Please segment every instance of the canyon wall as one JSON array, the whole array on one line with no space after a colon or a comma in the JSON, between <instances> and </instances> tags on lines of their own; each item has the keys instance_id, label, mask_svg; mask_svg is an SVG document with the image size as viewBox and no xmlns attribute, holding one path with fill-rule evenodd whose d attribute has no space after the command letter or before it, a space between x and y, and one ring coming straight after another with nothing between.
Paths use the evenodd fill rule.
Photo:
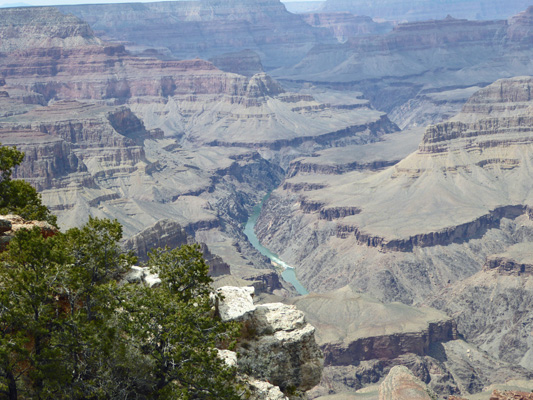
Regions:
<instances>
[{"instance_id":1,"label":"canyon wall","mask_svg":"<svg viewBox=\"0 0 533 400\"><path fill-rule=\"evenodd\" d=\"M531 223L527 214L528 205L531 201L528 181L531 173L528 149L531 145L530 100L529 89L532 78L522 77L497 82L474 95L459 114L449 122L428 127L418 150L393 166L380 170L346 169L341 156L336 163L327 152L306 160L294 160L292 174L272 195L257 225L257 233L264 243L297 268L300 278L313 290L340 288L347 278L361 290L371 293L382 299L407 301L422 299L438 288L471 275L480 270L487 256L499 252L518 241L528 241L531 236ZM328 166L328 168L301 168L304 162ZM290 232L300 232L289 241Z\"/></svg>"}]
</instances>

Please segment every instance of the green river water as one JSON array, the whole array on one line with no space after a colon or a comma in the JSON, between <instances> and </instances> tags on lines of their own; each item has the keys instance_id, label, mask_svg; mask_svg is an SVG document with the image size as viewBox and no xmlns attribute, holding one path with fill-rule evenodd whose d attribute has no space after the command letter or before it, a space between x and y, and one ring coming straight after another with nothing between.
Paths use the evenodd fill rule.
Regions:
<instances>
[{"instance_id":1,"label":"green river water","mask_svg":"<svg viewBox=\"0 0 533 400\"><path fill-rule=\"evenodd\" d=\"M272 252L260 243L255 233L255 226L263 205L268 197L268 194L259 204L254 207L252 214L245 225L244 232L251 244L262 254L270 259L274 263L282 267L283 268L282 277L285 281L293 285L299 294L304 295L309 293L304 286L297 280L295 269L280 259L278 255Z\"/></svg>"}]
</instances>

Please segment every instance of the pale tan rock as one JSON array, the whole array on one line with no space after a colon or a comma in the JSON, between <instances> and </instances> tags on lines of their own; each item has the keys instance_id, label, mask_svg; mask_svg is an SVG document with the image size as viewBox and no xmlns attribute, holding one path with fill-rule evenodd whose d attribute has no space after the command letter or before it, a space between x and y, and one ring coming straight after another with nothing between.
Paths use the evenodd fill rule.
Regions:
<instances>
[{"instance_id":1,"label":"pale tan rock","mask_svg":"<svg viewBox=\"0 0 533 400\"><path fill-rule=\"evenodd\" d=\"M223 321L242 321L249 318L250 314L254 312L256 308L253 302L254 287L237 287L225 286L217 289L217 294L223 298L217 302L217 311Z\"/></svg>"},{"instance_id":2,"label":"pale tan rock","mask_svg":"<svg viewBox=\"0 0 533 400\"><path fill-rule=\"evenodd\" d=\"M223 350L217 349L218 353L218 357L222 359L226 364L227 366L232 367L236 366L237 362L237 353L233 351L227 350Z\"/></svg>"},{"instance_id":3,"label":"pale tan rock","mask_svg":"<svg viewBox=\"0 0 533 400\"><path fill-rule=\"evenodd\" d=\"M388 375L379 387L379 400L431 400L437 397L436 395L428 389L426 385L417 378L404 366L397 366L392 368Z\"/></svg>"},{"instance_id":4,"label":"pale tan rock","mask_svg":"<svg viewBox=\"0 0 533 400\"><path fill-rule=\"evenodd\" d=\"M252 400L288 400L288 397L284 395L280 388L269 383L264 381L254 380L248 380L249 388L251 392L249 399Z\"/></svg>"},{"instance_id":5,"label":"pale tan rock","mask_svg":"<svg viewBox=\"0 0 533 400\"><path fill-rule=\"evenodd\" d=\"M59 230L45 221L34 221L26 220L17 215L9 214L0 216L0 236L0 247L4 246L9 242L16 232L22 229L26 229L30 230L36 227L39 228L44 237L49 237L55 235Z\"/></svg>"}]
</instances>

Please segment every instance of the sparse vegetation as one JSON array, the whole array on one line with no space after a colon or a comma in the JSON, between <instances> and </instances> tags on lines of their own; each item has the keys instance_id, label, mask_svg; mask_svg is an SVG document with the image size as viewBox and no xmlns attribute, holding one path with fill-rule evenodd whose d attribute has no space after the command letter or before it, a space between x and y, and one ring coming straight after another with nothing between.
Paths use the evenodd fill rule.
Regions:
<instances>
[{"instance_id":1,"label":"sparse vegetation","mask_svg":"<svg viewBox=\"0 0 533 400\"><path fill-rule=\"evenodd\" d=\"M119 245L122 235L122 226L116 221L92 218L83 226L45 239L38 228L18 231L0 257L0 398L10 399L240 399L235 369L227 367L217 355L216 344L232 345L241 328L233 323L224 323L215 317L210 299L212 293L208 268L197 245L188 245L178 249L157 249L151 253L149 265L160 276L162 283L157 289L138 285L119 285L119 278L137 261L132 254L124 254ZM14 149L2 147L0 151L2 210L12 212L31 210L24 217L54 219L24 181L11 181L11 169L22 161L23 154ZM16 193L16 197L8 197L7 193Z\"/></svg>"}]
</instances>

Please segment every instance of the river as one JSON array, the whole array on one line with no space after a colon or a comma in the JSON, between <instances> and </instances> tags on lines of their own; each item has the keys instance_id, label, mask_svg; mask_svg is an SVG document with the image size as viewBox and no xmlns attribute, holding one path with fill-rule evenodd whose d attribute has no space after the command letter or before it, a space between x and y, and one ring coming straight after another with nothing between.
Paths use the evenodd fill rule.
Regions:
<instances>
[{"instance_id":1,"label":"river","mask_svg":"<svg viewBox=\"0 0 533 400\"><path fill-rule=\"evenodd\" d=\"M244 232L251 244L262 254L267 257L276 265L278 265L283 268L282 277L285 281L293 285L294 287L301 296L309 293L304 286L297 280L295 269L279 258L279 256L269 250L260 243L255 233L255 226L261 211L263 204L267 199L269 195L267 195L259 204L255 206L251 215L245 225Z\"/></svg>"}]
</instances>

